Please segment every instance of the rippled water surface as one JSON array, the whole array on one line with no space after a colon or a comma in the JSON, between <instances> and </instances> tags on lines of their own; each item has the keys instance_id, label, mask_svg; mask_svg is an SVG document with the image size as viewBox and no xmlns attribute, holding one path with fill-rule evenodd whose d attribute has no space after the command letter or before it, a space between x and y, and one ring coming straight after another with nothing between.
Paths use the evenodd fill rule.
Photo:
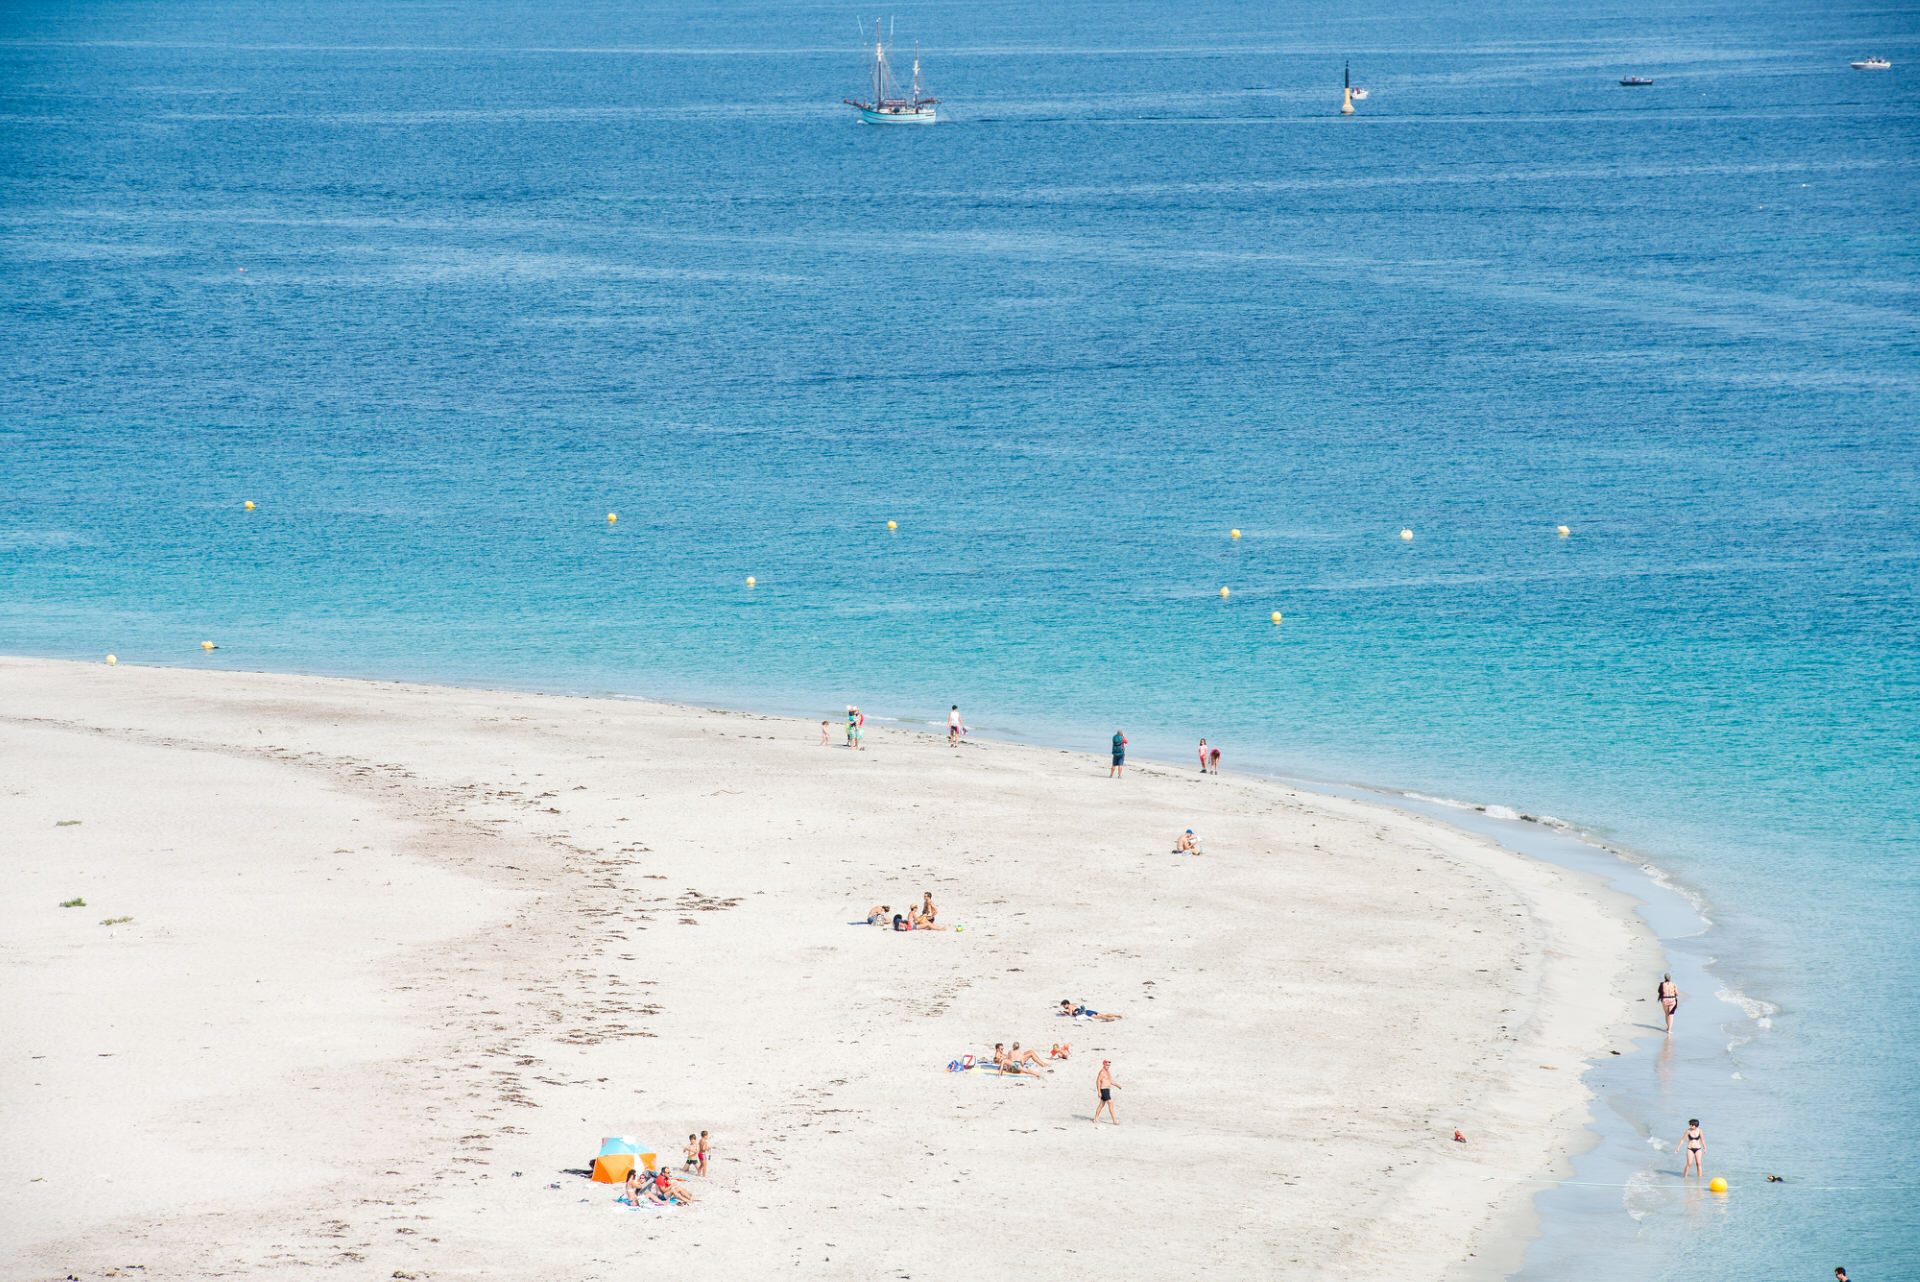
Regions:
<instances>
[{"instance_id":1,"label":"rippled water surface","mask_svg":"<svg viewBox=\"0 0 1920 1282\"><path fill-rule=\"evenodd\" d=\"M1920 241L1920 7L1898 4L1422 4L926 4L898 11L898 41L919 44L946 120L934 129L863 129L837 100L861 87L860 11L821 5L75 3L19 0L0 17L0 651L652 694L829 714L852 698L879 715L937 720L958 700L978 731L1100 747L1118 724L1141 753L1181 760L1201 733L1225 747L1227 764L1379 784L1557 816L1645 856L1702 898L1713 928L1673 948L1698 990L1673 1049L1603 1069L1604 1178L1550 1193L1530 1277L1893 1277L1920 1253L1912 1060L1920 1030L1914 857L1920 850ZM1689 1199L1659 1152L1697 1114L1733 1196ZM1373 93L1353 120L1334 116L1345 59ZM1877 76L1845 65L1875 51L1897 63Z\"/></svg>"}]
</instances>

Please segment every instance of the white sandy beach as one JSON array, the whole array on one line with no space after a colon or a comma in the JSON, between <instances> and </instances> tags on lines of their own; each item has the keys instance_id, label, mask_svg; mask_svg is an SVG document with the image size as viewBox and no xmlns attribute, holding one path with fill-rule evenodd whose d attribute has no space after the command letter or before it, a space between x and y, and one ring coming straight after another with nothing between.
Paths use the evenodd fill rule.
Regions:
<instances>
[{"instance_id":1,"label":"white sandy beach","mask_svg":"<svg viewBox=\"0 0 1920 1282\"><path fill-rule=\"evenodd\" d=\"M1439 1279L1510 1261L1533 1186L1580 1140L1583 1061L1627 1046L1625 1022L1658 962L1650 939L1598 885L1420 817L1259 780L1142 763L1110 782L1104 757L870 729L866 753L817 746L818 723L639 703L297 677L0 660L0 1085L10 1142L0 1148L0 1276L288 1277L316 1265L367 1278L616 1278L638 1267L685 1277L1022 1277ZM705 1127L717 1156L695 1207L620 1214L611 1188L579 1178L605 1135L633 1135L667 1155ZM948 1060L1010 1041L1074 1051L1045 1081L947 1073ZM956 930L903 935L853 924L876 902L902 908L926 889ZM1113 1060L1120 1126L1088 1124L1101 1059ZM1055 1019L1062 996L1127 1016L1107 1025ZM1206 840L1202 858L1167 853L1188 825Z\"/></svg>"}]
</instances>

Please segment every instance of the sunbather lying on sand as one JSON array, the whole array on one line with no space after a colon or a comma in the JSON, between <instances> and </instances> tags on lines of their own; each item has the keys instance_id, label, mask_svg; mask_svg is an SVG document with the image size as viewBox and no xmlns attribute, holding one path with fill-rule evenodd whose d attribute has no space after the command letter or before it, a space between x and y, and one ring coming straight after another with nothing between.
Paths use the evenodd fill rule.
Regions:
<instances>
[{"instance_id":1,"label":"sunbather lying on sand","mask_svg":"<svg viewBox=\"0 0 1920 1282\"><path fill-rule=\"evenodd\" d=\"M1097 1012L1083 1005L1077 1005L1069 999L1062 999L1058 1013L1065 1017L1090 1019L1105 1022L1124 1018L1117 1014Z\"/></svg>"}]
</instances>

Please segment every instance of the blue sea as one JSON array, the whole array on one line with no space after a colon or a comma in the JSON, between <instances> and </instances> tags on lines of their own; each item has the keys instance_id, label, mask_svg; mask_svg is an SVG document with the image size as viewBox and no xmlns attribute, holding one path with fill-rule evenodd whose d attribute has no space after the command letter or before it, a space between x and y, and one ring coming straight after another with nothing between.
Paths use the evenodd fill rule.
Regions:
<instances>
[{"instance_id":1,"label":"blue sea","mask_svg":"<svg viewBox=\"0 0 1920 1282\"><path fill-rule=\"evenodd\" d=\"M0 28L0 652L648 695L829 717L849 703L915 725L960 702L977 733L1100 749L1119 726L1140 754L1182 762L1200 734L1224 746L1226 765L1550 816L1624 855L1616 869L1657 900L1642 864L1692 900L1660 927L1691 997L1674 1041L1597 1069L1596 1144L1570 1184L1544 1189L1526 1279L1911 1278L1920 1255L1920 931L1920 4L1677 0L1100 3L692 4L12 0ZM945 117L934 129L863 128L839 101L865 84L863 31L879 15L920 55ZM1725 1199L1684 1195L1671 1147L1689 1115L1702 1118ZM1370 94L1351 120L1335 114L1347 62Z\"/></svg>"}]
</instances>

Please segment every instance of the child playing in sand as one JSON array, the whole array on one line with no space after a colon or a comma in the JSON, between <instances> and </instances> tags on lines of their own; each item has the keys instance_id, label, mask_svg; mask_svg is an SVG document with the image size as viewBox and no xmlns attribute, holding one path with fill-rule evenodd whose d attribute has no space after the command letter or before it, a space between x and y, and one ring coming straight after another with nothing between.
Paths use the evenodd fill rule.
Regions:
<instances>
[{"instance_id":1,"label":"child playing in sand","mask_svg":"<svg viewBox=\"0 0 1920 1282\"><path fill-rule=\"evenodd\" d=\"M830 741L829 736L829 728L830 724L828 720L823 719L821 723L821 730L819 746L829 746Z\"/></svg>"},{"instance_id":2,"label":"child playing in sand","mask_svg":"<svg viewBox=\"0 0 1920 1282\"><path fill-rule=\"evenodd\" d=\"M690 1172L696 1170L700 1162L699 1141L697 1135L691 1134L683 1152L684 1159L683 1170Z\"/></svg>"},{"instance_id":3,"label":"child playing in sand","mask_svg":"<svg viewBox=\"0 0 1920 1282\"><path fill-rule=\"evenodd\" d=\"M1198 840L1193 830L1189 828L1178 838L1173 853L1200 854L1200 849Z\"/></svg>"},{"instance_id":4,"label":"child playing in sand","mask_svg":"<svg viewBox=\"0 0 1920 1282\"><path fill-rule=\"evenodd\" d=\"M1124 1017L1118 1014L1097 1012L1081 1004L1077 1005L1069 999L1061 999L1059 1014L1066 1017L1089 1019L1104 1022L1118 1020Z\"/></svg>"},{"instance_id":5,"label":"child playing in sand","mask_svg":"<svg viewBox=\"0 0 1920 1282\"><path fill-rule=\"evenodd\" d=\"M1683 1178L1692 1173L1704 1179L1704 1165L1703 1161L1704 1139L1698 1118L1689 1119L1687 1130L1680 1145L1676 1147L1676 1151L1684 1150L1686 1154Z\"/></svg>"}]
</instances>

